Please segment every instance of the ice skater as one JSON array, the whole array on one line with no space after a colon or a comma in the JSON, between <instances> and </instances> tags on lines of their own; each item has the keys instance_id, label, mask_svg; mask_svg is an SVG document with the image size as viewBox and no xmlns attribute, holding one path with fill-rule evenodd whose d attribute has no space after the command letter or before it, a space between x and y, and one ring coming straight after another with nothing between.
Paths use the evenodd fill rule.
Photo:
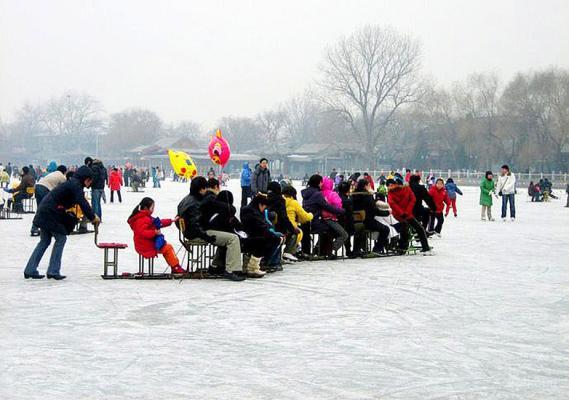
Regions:
<instances>
[{"instance_id":1,"label":"ice skater","mask_svg":"<svg viewBox=\"0 0 569 400\"><path fill-rule=\"evenodd\" d=\"M429 227L429 233L434 233L440 237L444 221L443 211L447 203L447 207L450 202L448 195L446 191L444 181L442 178L437 178L435 185L430 188L429 193L435 203L436 209L434 213L432 213L430 222ZM435 225L435 220L437 221L436 226Z\"/></svg>"},{"instance_id":2,"label":"ice skater","mask_svg":"<svg viewBox=\"0 0 569 400\"><path fill-rule=\"evenodd\" d=\"M448 194L449 202L446 206L445 218L449 215L450 209L452 206L454 217L457 217L457 209L456 205L457 195L458 194L462 196L463 194L462 192L454 182L453 178L448 178L446 183L445 188Z\"/></svg>"}]
</instances>

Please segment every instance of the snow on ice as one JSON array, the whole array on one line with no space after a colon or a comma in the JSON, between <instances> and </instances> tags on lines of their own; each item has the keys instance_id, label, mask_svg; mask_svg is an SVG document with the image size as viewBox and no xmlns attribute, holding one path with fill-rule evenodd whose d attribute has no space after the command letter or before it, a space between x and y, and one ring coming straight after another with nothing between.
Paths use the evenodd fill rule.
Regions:
<instances>
[{"instance_id":1,"label":"snow on ice","mask_svg":"<svg viewBox=\"0 0 569 400\"><path fill-rule=\"evenodd\" d=\"M0 399L36 399L414 399L567 399L569 395L569 211L558 202L531 204L523 194L517 195L517 222L481 222L477 188L465 188L465 196L458 198L459 218L446 218L442 239L432 240L436 257L408 256L396 258L304 263L285 266L285 271L242 283L219 280L149 281L102 281L102 251L94 247L92 235L70 236L64 253L62 273L69 277L63 282L24 280L22 272L28 257L38 239L29 237L32 216L26 215L23 221L0 221L0 338ZM152 196L157 202L155 216L174 217L178 201L187 193L188 184L165 182L162 189L147 188L145 193L124 193L124 203L103 205L102 241L125 241L131 246L120 254L119 271L137 271L137 262L126 218L142 196ZM164 231L169 242L179 248L175 227ZM156 271L168 270L164 260L157 260ZM239 205L238 181L230 182ZM45 255L40 271L44 273L49 253ZM499 205L493 205L494 216L499 216Z\"/></svg>"}]
</instances>

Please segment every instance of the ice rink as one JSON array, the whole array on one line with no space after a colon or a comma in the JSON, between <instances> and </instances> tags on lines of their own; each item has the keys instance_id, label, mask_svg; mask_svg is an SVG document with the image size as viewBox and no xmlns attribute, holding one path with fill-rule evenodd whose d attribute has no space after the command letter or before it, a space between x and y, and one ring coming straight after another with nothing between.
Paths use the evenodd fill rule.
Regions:
<instances>
[{"instance_id":1,"label":"ice rink","mask_svg":"<svg viewBox=\"0 0 569 400\"><path fill-rule=\"evenodd\" d=\"M458 199L459 217L446 219L442 239L432 240L436 257L409 256L362 260L298 263L263 279L238 283L222 280L102 281L102 251L94 247L92 235L70 236L64 254L62 273L69 277L64 282L23 280L23 268L38 239L29 237L32 216L26 214L23 221L0 221L0 400L127 399L569 399L569 209L563 207L565 199L544 203L530 204L523 193L517 196L517 222L481 222L478 188L463 188L466 195ZM143 195L157 200L155 216L174 217L177 203L188 191L188 184L165 182L162 189L146 189L146 193L124 193L123 203L103 205L102 241L125 241L130 247L120 255L120 271L137 271L137 261L126 219ZM179 249L175 227L164 231L169 242ZM158 259L156 271L167 270L164 260ZM230 183L239 202L238 180ZM46 255L39 272L45 272L48 259ZM499 218L499 206L495 204L492 211Z\"/></svg>"}]
</instances>

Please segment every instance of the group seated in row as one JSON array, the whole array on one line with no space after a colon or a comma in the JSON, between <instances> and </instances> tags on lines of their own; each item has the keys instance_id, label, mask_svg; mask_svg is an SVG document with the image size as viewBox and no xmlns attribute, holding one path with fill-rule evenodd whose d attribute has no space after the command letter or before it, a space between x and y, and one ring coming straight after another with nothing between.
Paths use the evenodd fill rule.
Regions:
<instances>
[{"instance_id":1,"label":"group seated in row","mask_svg":"<svg viewBox=\"0 0 569 400\"><path fill-rule=\"evenodd\" d=\"M134 211L129 221L135 233L135 247L138 251L145 250L148 257L163 253L174 274L184 273L171 247L162 240L161 248L156 243L156 237L161 235L160 227L176 222L181 230L184 238L189 243L208 243L218 247L208 272L236 281L252 278L261 278L268 272L281 271L283 263L309 259L336 259L341 249L345 248L344 255L350 258L370 255L406 254L410 244L410 235L416 235L420 242L420 251L427 256L431 254L426 231L421 222L430 211L422 205L423 198L417 199L410 186L404 185L401 176L387 179L388 193L387 202L377 199L367 180L361 178L353 191L348 182L342 183L334 192L332 179L313 174L302 191L302 205L297 199L296 189L289 185L283 187L277 182L270 182L266 193L257 193L249 204L241 208L238 214L231 191L220 190L219 180L196 177L191 181L189 194L179 202L176 220L152 220L153 200L146 197ZM137 213L144 213L144 230L136 226ZM370 237L376 238L371 252L366 247Z\"/></svg>"}]
</instances>

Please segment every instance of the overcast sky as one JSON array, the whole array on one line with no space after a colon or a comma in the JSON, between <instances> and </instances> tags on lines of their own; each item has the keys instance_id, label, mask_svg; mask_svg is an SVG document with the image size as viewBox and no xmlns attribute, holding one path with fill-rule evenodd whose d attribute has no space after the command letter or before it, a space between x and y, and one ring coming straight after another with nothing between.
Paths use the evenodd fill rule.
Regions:
<instances>
[{"instance_id":1,"label":"overcast sky","mask_svg":"<svg viewBox=\"0 0 569 400\"><path fill-rule=\"evenodd\" d=\"M253 115L299 93L317 78L318 66L326 46L365 24L384 24L415 35L422 43L424 71L443 83L460 80L473 71L496 71L502 79L508 79L517 71L552 66L569 67L569 0L516 1L512 0L350 1L244 1L233 1L53 0L0 0L0 117L8 122L24 101L36 103L69 90L88 93L99 99L108 113L135 106L153 109L166 121L193 119L208 129L223 115Z\"/></svg>"}]
</instances>

